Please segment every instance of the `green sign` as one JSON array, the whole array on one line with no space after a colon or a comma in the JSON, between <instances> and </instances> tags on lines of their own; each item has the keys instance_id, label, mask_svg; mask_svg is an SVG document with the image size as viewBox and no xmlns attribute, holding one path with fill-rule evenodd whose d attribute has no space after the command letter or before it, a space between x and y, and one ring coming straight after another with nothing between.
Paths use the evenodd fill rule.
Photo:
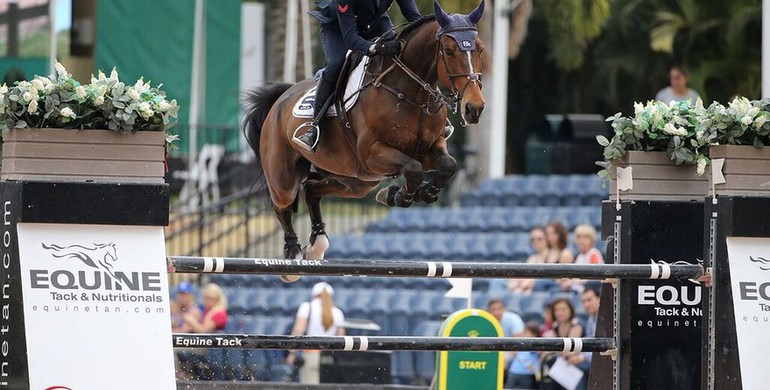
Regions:
<instances>
[{"instance_id":1,"label":"green sign","mask_svg":"<svg viewBox=\"0 0 770 390\"><path fill-rule=\"evenodd\" d=\"M438 355L437 363L438 379L436 390L500 390L503 386L503 352L476 352L454 351L440 351ZM446 337L502 337L503 333L498 322L492 315L485 311L476 309L466 309L455 312L445 320L439 332L439 336Z\"/></svg>"}]
</instances>

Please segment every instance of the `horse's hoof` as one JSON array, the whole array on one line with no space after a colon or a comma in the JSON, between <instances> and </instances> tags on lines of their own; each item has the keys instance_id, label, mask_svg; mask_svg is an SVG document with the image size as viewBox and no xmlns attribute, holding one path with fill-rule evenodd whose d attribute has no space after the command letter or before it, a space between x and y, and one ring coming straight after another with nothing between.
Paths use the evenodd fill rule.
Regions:
<instances>
[{"instance_id":1,"label":"horse's hoof","mask_svg":"<svg viewBox=\"0 0 770 390\"><path fill-rule=\"evenodd\" d=\"M395 205L394 199L396 194L399 190L399 187L396 185L390 185L390 186L383 188L376 194L375 198L378 203L391 207L394 207Z\"/></svg>"},{"instance_id":2,"label":"horse's hoof","mask_svg":"<svg viewBox=\"0 0 770 390\"><path fill-rule=\"evenodd\" d=\"M320 234L315 237L314 244L306 246L304 253L304 259L311 260L324 260L325 251L329 248L329 242L328 237L324 234Z\"/></svg>"},{"instance_id":3,"label":"horse's hoof","mask_svg":"<svg viewBox=\"0 0 770 390\"><path fill-rule=\"evenodd\" d=\"M414 201L414 194L408 194L405 192L400 190L395 194L394 199L394 203L396 207L406 208L411 207Z\"/></svg>"},{"instance_id":4,"label":"horse's hoof","mask_svg":"<svg viewBox=\"0 0 770 390\"><path fill-rule=\"evenodd\" d=\"M295 282L300 279L300 275L281 275L280 278L280 280L286 283L291 283Z\"/></svg>"}]
</instances>

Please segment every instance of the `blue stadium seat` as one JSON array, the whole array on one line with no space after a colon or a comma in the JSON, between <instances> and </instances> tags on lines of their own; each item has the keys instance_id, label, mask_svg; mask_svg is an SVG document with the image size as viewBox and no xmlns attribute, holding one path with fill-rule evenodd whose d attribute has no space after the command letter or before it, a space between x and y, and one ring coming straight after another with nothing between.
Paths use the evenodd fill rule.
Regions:
<instances>
[{"instance_id":1,"label":"blue stadium seat","mask_svg":"<svg viewBox=\"0 0 770 390\"><path fill-rule=\"evenodd\" d=\"M417 352L414 354L415 360L415 368L417 377L421 379L426 383L430 383L435 371L436 352ZM414 336L437 336L442 322L436 321L426 321L419 324L415 329L413 333Z\"/></svg>"},{"instance_id":2,"label":"blue stadium seat","mask_svg":"<svg viewBox=\"0 0 770 390\"><path fill-rule=\"evenodd\" d=\"M404 385L411 384L414 380L416 376L414 358L414 351L394 351L391 355L391 377L394 384L402 384Z\"/></svg>"}]
</instances>

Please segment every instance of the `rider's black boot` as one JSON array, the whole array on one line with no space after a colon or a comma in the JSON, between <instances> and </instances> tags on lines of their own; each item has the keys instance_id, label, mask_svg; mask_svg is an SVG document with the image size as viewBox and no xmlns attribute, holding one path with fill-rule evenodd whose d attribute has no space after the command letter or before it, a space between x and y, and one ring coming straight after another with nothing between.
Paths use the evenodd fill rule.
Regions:
<instances>
[{"instance_id":1,"label":"rider's black boot","mask_svg":"<svg viewBox=\"0 0 770 390\"><path fill-rule=\"evenodd\" d=\"M326 102L334 91L334 84L326 79L328 78L322 76L318 83L315 95L313 120L311 125L305 133L297 137L293 138L293 142L308 152L313 152L317 144L320 131L318 124L325 114L326 108L328 108Z\"/></svg>"}]
</instances>

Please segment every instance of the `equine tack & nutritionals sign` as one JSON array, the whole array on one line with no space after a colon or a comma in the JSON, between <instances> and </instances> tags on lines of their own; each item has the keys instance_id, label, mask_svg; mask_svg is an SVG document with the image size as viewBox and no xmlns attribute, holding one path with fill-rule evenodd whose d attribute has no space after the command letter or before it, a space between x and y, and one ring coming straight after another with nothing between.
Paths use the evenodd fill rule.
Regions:
<instances>
[{"instance_id":1,"label":"equine tack & nutritionals sign","mask_svg":"<svg viewBox=\"0 0 770 390\"><path fill-rule=\"evenodd\" d=\"M756 389L767 388L767 384L770 379L770 371L761 369L758 363L764 360L770 347L770 340L767 336L770 326L770 238L749 238L727 237L727 245L735 319L742 385L744 389ZM726 279L717 277L716 283Z\"/></svg>"}]
</instances>

